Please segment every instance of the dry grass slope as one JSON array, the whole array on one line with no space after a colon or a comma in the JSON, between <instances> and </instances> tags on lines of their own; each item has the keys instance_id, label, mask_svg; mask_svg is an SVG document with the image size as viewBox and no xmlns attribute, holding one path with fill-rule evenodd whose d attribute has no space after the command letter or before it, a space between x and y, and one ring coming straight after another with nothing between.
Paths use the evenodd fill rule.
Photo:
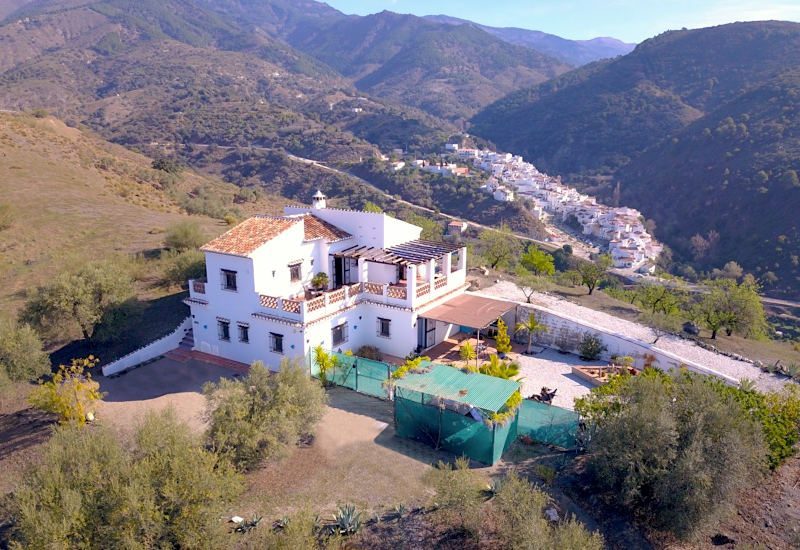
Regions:
<instances>
[{"instance_id":1,"label":"dry grass slope","mask_svg":"<svg viewBox=\"0 0 800 550\"><path fill-rule=\"evenodd\" d=\"M48 277L76 262L150 250L162 246L164 228L187 217L159 184L157 171L150 169L150 159L104 141L91 134L67 126L55 119L7 113L0 113L0 202L10 205L13 215L12 227L0 232L0 278L4 283L0 289L0 305L6 309L15 310L24 299L26 290L46 282ZM178 184L181 191L189 192L198 186L213 186L223 193L233 193L235 188L222 182L186 172ZM211 236L225 229L220 221L201 216L194 216Z\"/></svg>"}]
</instances>

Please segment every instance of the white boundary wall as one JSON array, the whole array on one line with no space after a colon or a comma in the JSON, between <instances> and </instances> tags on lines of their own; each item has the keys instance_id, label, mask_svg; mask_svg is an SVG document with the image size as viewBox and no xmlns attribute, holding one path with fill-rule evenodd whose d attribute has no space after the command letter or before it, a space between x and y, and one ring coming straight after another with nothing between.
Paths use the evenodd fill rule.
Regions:
<instances>
[{"instance_id":1,"label":"white boundary wall","mask_svg":"<svg viewBox=\"0 0 800 550\"><path fill-rule=\"evenodd\" d=\"M102 367L103 376L113 375L155 358L173 349L176 349L185 336L187 331L192 328L191 317L187 317L173 332L125 356Z\"/></svg>"},{"instance_id":2,"label":"white boundary wall","mask_svg":"<svg viewBox=\"0 0 800 550\"><path fill-rule=\"evenodd\" d=\"M619 333L614 333L582 320L575 319L543 306L508 300L489 295L483 295L489 298L513 303L517 305L516 311L517 321L527 320L530 310L535 312L538 320L547 326L547 332L536 336L534 341L542 345L556 348L556 340L568 333L579 338L585 332L599 335L608 350L601 355L601 359L609 360L611 355L630 356L635 359L635 366L642 367L645 355L649 354L655 357L659 368L668 371L683 365L687 370L701 374L716 376L728 384L738 386L740 380L710 368L661 349L650 343L635 339ZM577 343L573 341L571 348L565 351L577 352Z\"/></svg>"}]
</instances>

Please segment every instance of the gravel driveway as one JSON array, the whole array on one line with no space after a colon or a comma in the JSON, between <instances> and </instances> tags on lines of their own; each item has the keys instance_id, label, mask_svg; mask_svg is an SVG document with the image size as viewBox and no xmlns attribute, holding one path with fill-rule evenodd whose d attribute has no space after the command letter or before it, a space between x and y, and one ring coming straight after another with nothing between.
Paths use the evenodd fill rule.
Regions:
<instances>
[{"instance_id":1,"label":"gravel driveway","mask_svg":"<svg viewBox=\"0 0 800 550\"><path fill-rule=\"evenodd\" d=\"M757 367L749 363L733 359L701 348L690 341L671 336L665 336L660 339L655 347L737 379L749 379L754 381L757 387L763 391L779 391L788 380L763 372ZM541 293L535 293L532 300L564 317L591 324L610 333L618 333L645 342L651 342L656 338L651 329L643 325L578 305L561 298ZM520 302L525 302L525 297L515 284L509 281L501 281L492 286L481 290L482 294Z\"/></svg>"}]
</instances>

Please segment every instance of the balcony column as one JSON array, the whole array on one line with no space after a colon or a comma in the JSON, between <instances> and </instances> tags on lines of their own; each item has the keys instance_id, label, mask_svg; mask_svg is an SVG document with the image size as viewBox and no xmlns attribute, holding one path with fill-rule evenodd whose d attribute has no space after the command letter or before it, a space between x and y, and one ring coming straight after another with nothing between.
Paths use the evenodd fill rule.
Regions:
<instances>
[{"instance_id":1,"label":"balcony column","mask_svg":"<svg viewBox=\"0 0 800 550\"><path fill-rule=\"evenodd\" d=\"M443 269L445 276L449 275L452 271L452 252L448 252L444 258L444 264Z\"/></svg>"},{"instance_id":2,"label":"balcony column","mask_svg":"<svg viewBox=\"0 0 800 550\"><path fill-rule=\"evenodd\" d=\"M467 266L467 249L468 248L464 247L460 249L459 253L458 270L466 270Z\"/></svg>"},{"instance_id":3,"label":"balcony column","mask_svg":"<svg viewBox=\"0 0 800 550\"><path fill-rule=\"evenodd\" d=\"M432 259L428 261L428 282L430 285L430 290L433 291L436 273L435 274L436 268L436 259Z\"/></svg>"},{"instance_id":4,"label":"balcony column","mask_svg":"<svg viewBox=\"0 0 800 550\"><path fill-rule=\"evenodd\" d=\"M358 258L358 265L357 269L358 275L358 282L367 282L368 280L367 276L368 272L367 261L363 258Z\"/></svg>"},{"instance_id":5,"label":"balcony column","mask_svg":"<svg viewBox=\"0 0 800 550\"><path fill-rule=\"evenodd\" d=\"M407 294L406 298L409 304L413 304L416 297L417 278L416 277L417 265L407 265Z\"/></svg>"}]
</instances>

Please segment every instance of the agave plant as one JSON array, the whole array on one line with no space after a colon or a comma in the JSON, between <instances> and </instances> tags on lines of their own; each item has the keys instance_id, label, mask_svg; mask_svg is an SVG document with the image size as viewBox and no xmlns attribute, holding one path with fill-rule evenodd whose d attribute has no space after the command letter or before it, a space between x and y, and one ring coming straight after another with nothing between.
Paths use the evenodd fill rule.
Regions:
<instances>
[{"instance_id":1,"label":"agave plant","mask_svg":"<svg viewBox=\"0 0 800 550\"><path fill-rule=\"evenodd\" d=\"M394 511L396 515L398 518L402 518L406 513L406 507L402 502L394 507Z\"/></svg>"},{"instance_id":2,"label":"agave plant","mask_svg":"<svg viewBox=\"0 0 800 550\"><path fill-rule=\"evenodd\" d=\"M350 504L339 507L337 511L333 516L334 526L333 524L334 531L343 536L352 535L358 533L362 526L362 516L361 512L357 512L355 506Z\"/></svg>"}]
</instances>

